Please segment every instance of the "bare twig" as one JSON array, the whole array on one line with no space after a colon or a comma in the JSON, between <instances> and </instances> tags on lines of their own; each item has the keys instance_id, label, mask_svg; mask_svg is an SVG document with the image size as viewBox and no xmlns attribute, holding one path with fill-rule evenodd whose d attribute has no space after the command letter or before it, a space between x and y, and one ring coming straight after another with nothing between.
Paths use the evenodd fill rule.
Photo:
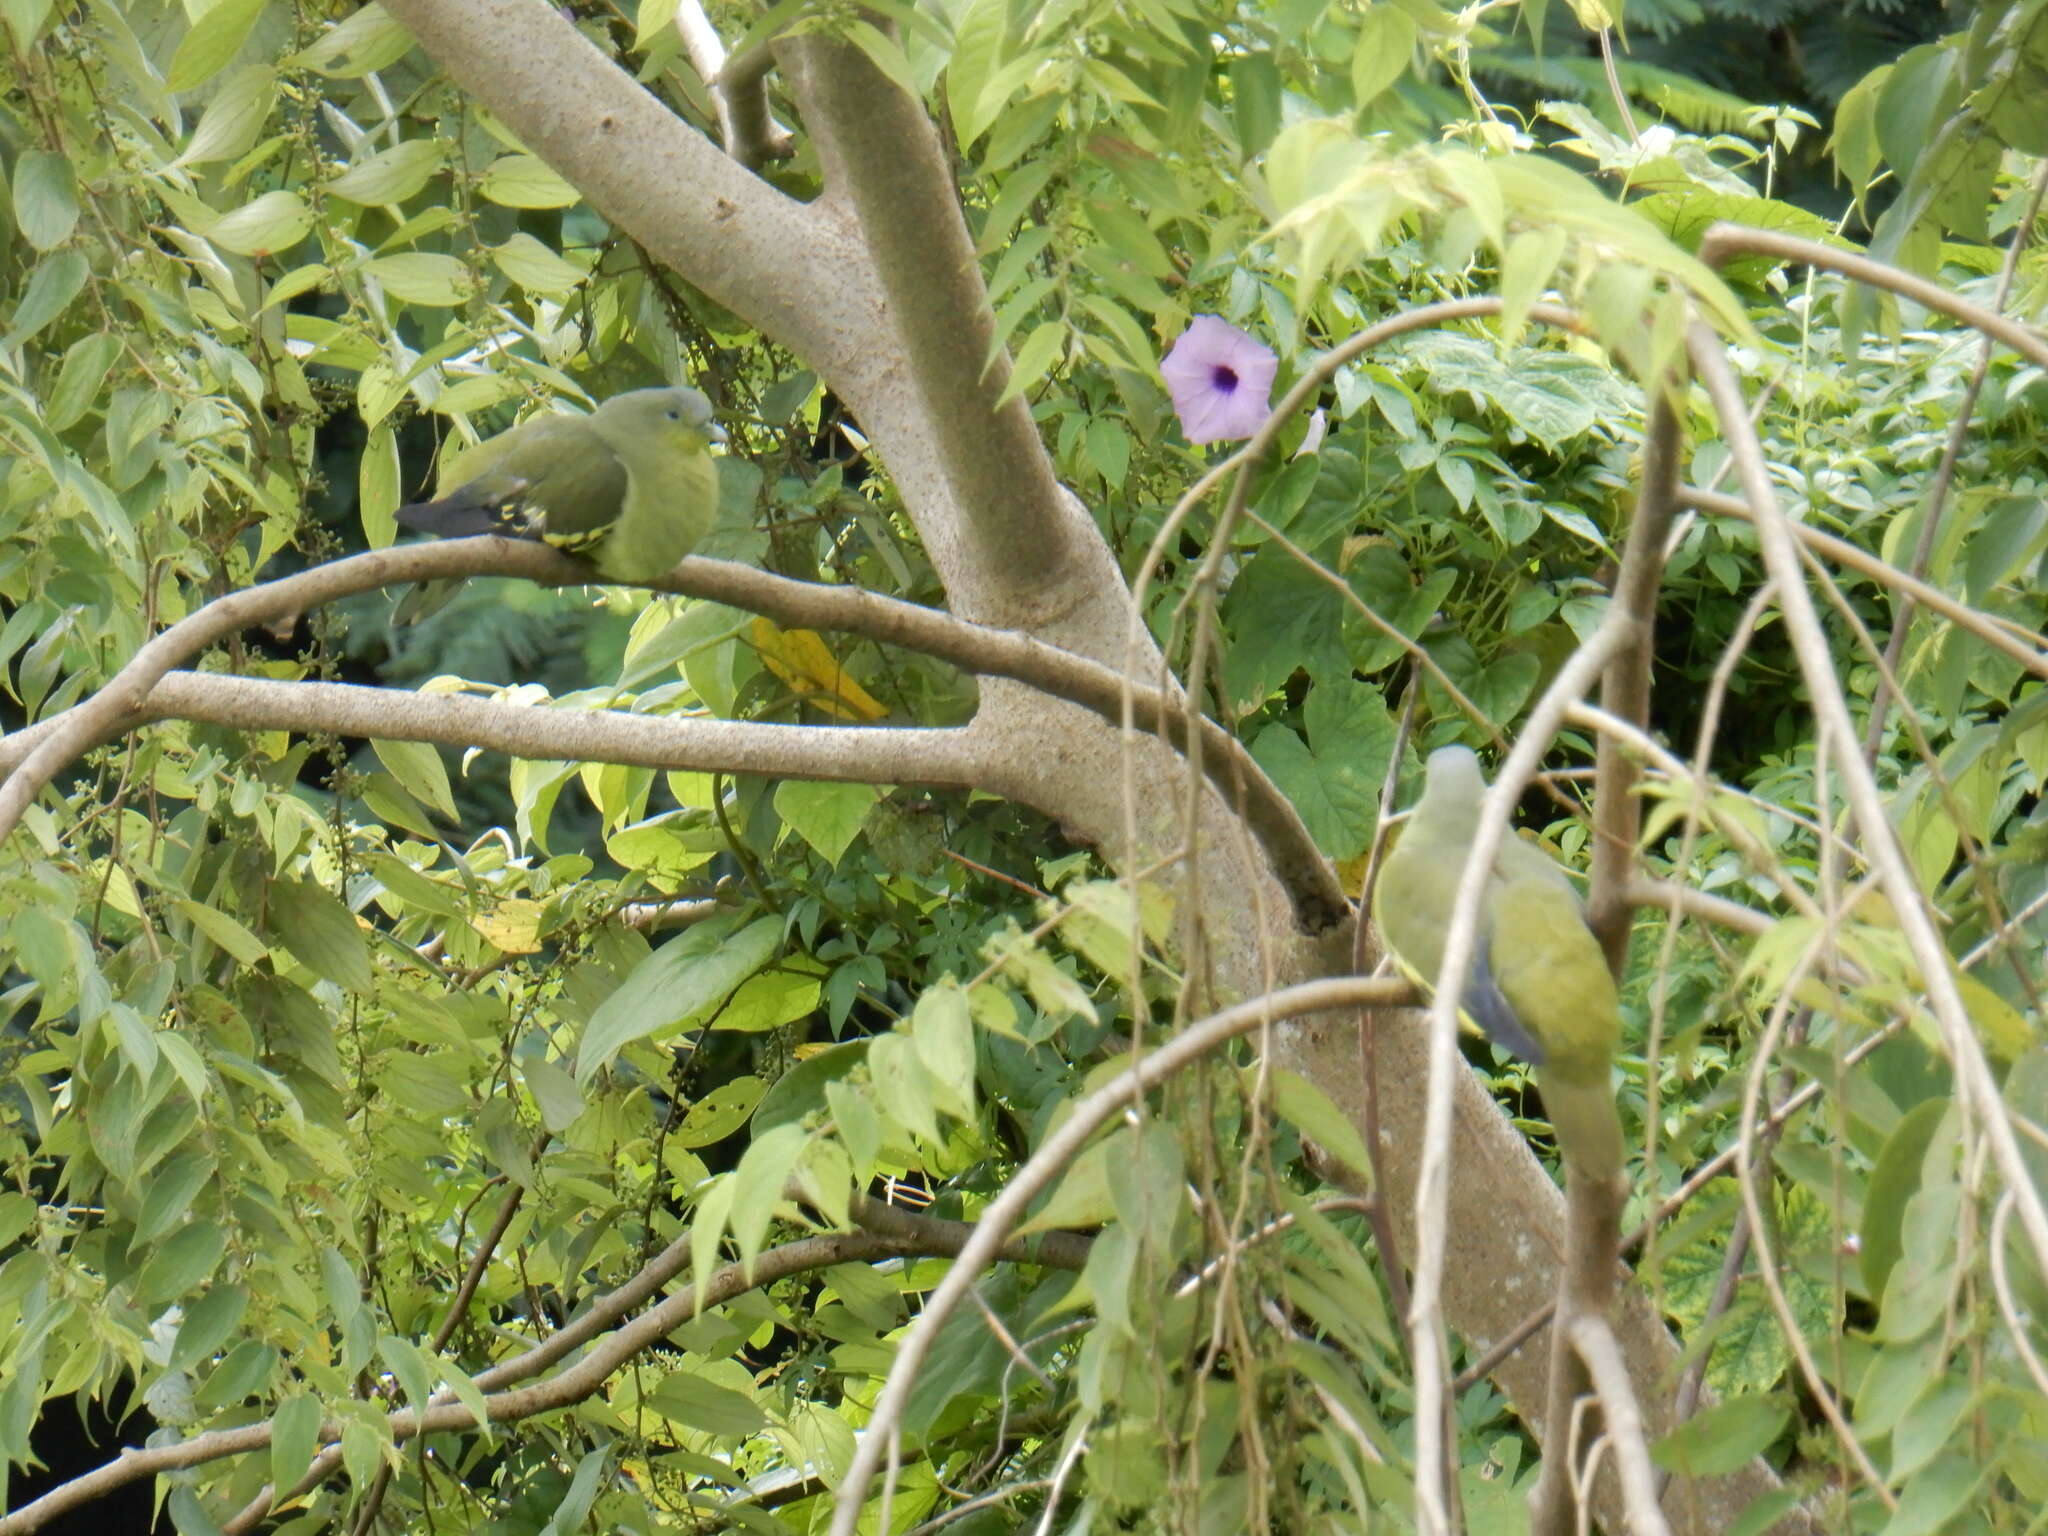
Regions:
<instances>
[{"instance_id":1,"label":"bare twig","mask_svg":"<svg viewBox=\"0 0 2048 1536\"><path fill-rule=\"evenodd\" d=\"M1624 1500L1633 1536L1670 1536L1670 1528L1658 1503L1643 1418L1617 1341L1603 1317L1582 1314L1571 1326L1571 1344L1589 1371L1603 1411L1607 1437L1619 1463Z\"/></svg>"}]
</instances>

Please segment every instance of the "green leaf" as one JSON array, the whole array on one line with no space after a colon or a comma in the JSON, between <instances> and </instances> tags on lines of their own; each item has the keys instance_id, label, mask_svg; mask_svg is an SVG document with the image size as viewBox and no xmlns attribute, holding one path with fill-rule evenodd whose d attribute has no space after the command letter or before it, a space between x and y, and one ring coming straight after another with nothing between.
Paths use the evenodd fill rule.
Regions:
<instances>
[{"instance_id":1,"label":"green leaf","mask_svg":"<svg viewBox=\"0 0 2048 1536\"><path fill-rule=\"evenodd\" d=\"M276 1490L293 1488L310 1466L317 1444L323 1416L319 1399L309 1394L299 1393L287 1398L279 1404L273 1416L269 1462L271 1483Z\"/></svg>"},{"instance_id":2,"label":"green leaf","mask_svg":"<svg viewBox=\"0 0 2048 1536\"><path fill-rule=\"evenodd\" d=\"M284 879L272 881L268 889L272 926L280 945L319 975L351 990L364 991L372 985L372 975L367 941L354 915L337 898L322 888L303 881Z\"/></svg>"},{"instance_id":3,"label":"green leaf","mask_svg":"<svg viewBox=\"0 0 2048 1536\"><path fill-rule=\"evenodd\" d=\"M1882 1298L1892 1270L1903 1252L1901 1234L1907 1203L1921 1185L1924 1157L1951 1105L1946 1096L1926 1099L1902 1116L1874 1163L1866 1187L1860 1233L1860 1264L1865 1292L1872 1299Z\"/></svg>"},{"instance_id":4,"label":"green leaf","mask_svg":"<svg viewBox=\"0 0 2048 1536\"><path fill-rule=\"evenodd\" d=\"M836 866L879 798L879 791L870 784L799 780L786 780L777 786L774 797L776 812L829 864Z\"/></svg>"},{"instance_id":5,"label":"green leaf","mask_svg":"<svg viewBox=\"0 0 2048 1536\"><path fill-rule=\"evenodd\" d=\"M581 194L537 157L529 154L514 154L501 157L485 170L478 182L478 192L491 201L507 207L526 209L548 209L568 206L579 201Z\"/></svg>"},{"instance_id":6,"label":"green leaf","mask_svg":"<svg viewBox=\"0 0 2048 1536\"><path fill-rule=\"evenodd\" d=\"M269 946L233 917L217 909L183 898L176 898L175 906L208 939L226 953L244 965L253 965L265 959L269 953Z\"/></svg>"},{"instance_id":7,"label":"green leaf","mask_svg":"<svg viewBox=\"0 0 2048 1536\"><path fill-rule=\"evenodd\" d=\"M262 11L267 0L219 0L199 16L176 48L166 74L165 87L173 93L188 92L209 80L241 50Z\"/></svg>"},{"instance_id":8,"label":"green leaf","mask_svg":"<svg viewBox=\"0 0 2048 1536\"><path fill-rule=\"evenodd\" d=\"M236 69L214 90L187 144L174 163L185 167L236 159L249 151L278 102L277 71L266 65L250 65Z\"/></svg>"},{"instance_id":9,"label":"green leaf","mask_svg":"<svg viewBox=\"0 0 2048 1536\"><path fill-rule=\"evenodd\" d=\"M240 1285L215 1285L189 1308L178 1330L175 1348L168 1359L167 1368L174 1371L188 1369L213 1356L240 1324L249 1302L248 1292Z\"/></svg>"},{"instance_id":10,"label":"green leaf","mask_svg":"<svg viewBox=\"0 0 2048 1536\"><path fill-rule=\"evenodd\" d=\"M226 1252L226 1234L214 1222L196 1221L179 1229L148 1258L133 1285L138 1305L154 1307L185 1296L214 1272Z\"/></svg>"},{"instance_id":11,"label":"green leaf","mask_svg":"<svg viewBox=\"0 0 2048 1536\"><path fill-rule=\"evenodd\" d=\"M438 748L429 743L402 741L373 740L372 747L376 756L408 792L452 821L458 819L449 778Z\"/></svg>"},{"instance_id":12,"label":"green leaf","mask_svg":"<svg viewBox=\"0 0 2048 1536\"><path fill-rule=\"evenodd\" d=\"M745 1075L718 1085L691 1105L680 1124L670 1136L675 1144L686 1149L708 1146L725 1139L743 1126L762 1100L768 1086L760 1077Z\"/></svg>"},{"instance_id":13,"label":"green leaf","mask_svg":"<svg viewBox=\"0 0 2048 1536\"><path fill-rule=\"evenodd\" d=\"M86 257L74 248L68 248L36 264L12 316L4 340L0 340L0 350L11 350L24 344L65 312L84 286L88 272Z\"/></svg>"},{"instance_id":14,"label":"green leaf","mask_svg":"<svg viewBox=\"0 0 2048 1536\"><path fill-rule=\"evenodd\" d=\"M755 1137L743 1155L734 1176L730 1227L743 1265L750 1266L760 1250L784 1190L810 1137L800 1124L784 1124Z\"/></svg>"},{"instance_id":15,"label":"green leaf","mask_svg":"<svg viewBox=\"0 0 2048 1536\"><path fill-rule=\"evenodd\" d=\"M673 1421L704 1432L723 1437L743 1437L766 1427L769 1421L759 1406L748 1396L686 1371L667 1374L643 1399L645 1406Z\"/></svg>"},{"instance_id":16,"label":"green leaf","mask_svg":"<svg viewBox=\"0 0 2048 1536\"><path fill-rule=\"evenodd\" d=\"M1374 1170L1365 1143L1356 1128L1317 1085L1285 1068L1267 1066L1242 1068L1246 1090L1254 1090L1262 1076L1276 1111L1328 1154L1349 1167L1370 1188L1374 1178Z\"/></svg>"},{"instance_id":17,"label":"green leaf","mask_svg":"<svg viewBox=\"0 0 2048 1536\"><path fill-rule=\"evenodd\" d=\"M367 157L324 185L325 193L361 205L385 205L403 202L418 193L445 165L446 151L439 140L423 138L406 140Z\"/></svg>"},{"instance_id":18,"label":"green leaf","mask_svg":"<svg viewBox=\"0 0 2048 1536\"><path fill-rule=\"evenodd\" d=\"M950 977L926 989L915 1004L910 1031L918 1055L934 1086L934 1097L939 1109L965 1122L974 1119L976 1052L972 1020L967 998L957 981Z\"/></svg>"},{"instance_id":19,"label":"green leaf","mask_svg":"<svg viewBox=\"0 0 2048 1536\"><path fill-rule=\"evenodd\" d=\"M386 67L404 57L414 44L410 33L381 6L373 3L364 5L310 45L285 61L332 78L355 78Z\"/></svg>"},{"instance_id":20,"label":"green leaf","mask_svg":"<svg viewBox=\"0 0 2048 1536\"><path fill-rule=\"evenodd\" d=\"M1408 70L1418 37L1414 20L1396 4L1373 4L1360 19L1359 32L1351 50L1351 80L1355 107L1363 110Z\"/></svg>"},{"instance_id":21,"label":"green leaf","mask_svg":"<svg viewBox=\"0 0 2048 1536\"><path fill-rule=\"evenodd\" d=\"M359 465L358 503L366 541L371 549L385 548L395 542L398 526L395 513L402 500L401 473L395 432L388 423L380 423L369 432ZM453 818L452 806L445 814ZM403 781L403 774L393 773Z\"/></svg>"},{"instance_id":22,"label":"green leaf","mask_svg":"<svg viewBox=\"0 0 2048 1536\"><path fill-rule=\"evenodd\" d=\"M477 277L464 262L453 256L424 252L409 252L365 261L362 270L389 294L405 302L432 307L453 307L466 301L477 290Z\"/></svg>"},{"instance_id":23,"label":"green leaf","mask_svg":"<svg viewBox=\"0 0 2048 1536\"><path fill-rule=\"evenodd\" d=\"M1881 1536L1929 1536L1948 1527L1988 1472L1962 1452L1945 1453L1901 1490L1897 1510L1881 1530Z\"/></svg>"},{"instance_id":24,"label":"green leaf","mask_svg":"<svg viewBox=\"0 0 2048 1536\"><path fill-rule=\"evenodd\" d=\"M55 384L50 393L45 414L45 424L54 432L64 431L82 418L99 397L113 362L121 351L121 339L116 335L97 331L78 339L67 350Z\"/></svg>"},{"instance_id":25,"label":"green leaf","mask_svg":"<svg viewBox=\"0 0 2048 1536\"><path fill-rule=\"evenodd\" d=\"M588 278L586 271L558 254L530 234L520 232L513 235L501 245L490 248L492 262L510 280L531 292L552 297L572 292Z\"/></svg>"},{"instance_id":26,"label":"green leaf","mask_svg":"<svg viewBox=\"0 0 2048 1536\"><path fill-rule=\"evenodd\" d=\"M64 243L70 236L80 215L73 169L68 157L41 150L24 150L15 166L13 184L13 207L16 224L25 240L38 251L49 251Z\"/></svg>"},{"instance_id":27,"label":"green leaf","mask_svg":"<svg viewBox=\"0 0 2048 1536\"><path fill-rule=\"evenodd\" d=\"M762 917L734 933L731 923L715 920L700 925L646 957L592 1015L585 1029L578 1056L577 1077L586 1079L604 1068L628 1043L674 1032L700 1020L771 960L780 943L782 926L778 917Z\"/></svg>"},{"instance_id":28,"label":"green leaf","mask_svg":"<svg viewBox=\"0 0 2048 1536\"><path fill-rule=\"evenodd\" d=\"M552 1062L536 1057L527 1057L520 1060L520 1071L541 1112L542 1122L551 1134L561 1135L580 1118L585 1107L584 1097L577 1081L566 1069Z\"/></svg>"},{"instance_id":29,"label":"green leaf","mask_svg":"<svg viewBox=\"0 0 2048 1536\"><path fill-rule=\"evenodd\" d=\"M148 1180L130 1247L139 1249L145 1247L184 1218L198 1194L216 1176L217 1166L213 1157L203 1153L186 1153L173 1158L162 1165Z\"/></svg>"},{"instance_id":30,"label":"green leaf","mask_svg":"<svg viewBox=\"0 0 2048 1536\"><path fill-rule=\"evenodd\" d=\"M855 18L843 22L843 36L860 50L881 74L903 91L914 98L922 96L916 79L902 47L892 38L867 21Z\"/></svg>"},{"instance_id":31,"label":"green leaf","mask_svg":"<svg viewBox=\"0 0 2048 1536\"><path fill-rule=\"evenodd\" d=\"M816 1010L823 984L823 970L817 963L801 957L764 971L742 984L712 1022L713 1029L734 1032L759 1032L782 1027Z\"/></svg>"},{"instance_id":32,"label":"green leaf","mask_svg":"<svg viewBox=\"0 0 2048 1536\"><path fill-rule=\"evenodd\" d=\"M1043 1230L1099 1227L1114 1218L1117 1210L1111 1189L1110 1170L1112 1163L1135 1157L1134 1131L1127 1127L1087 1147L1071 1164L1051 1194L1017 1230L1020 1235Z\"/></svg>"},{"instance_id":33,"label":"green leaf","mask_svg":"<svg viewBox=\"0 0 2048 1536\"><path fill-rule=\"evenodd\" d=\"M267 192L215 221L202 232L214 245L238 255L253 256L283 253L298 245L312 229L313 215L303 200L294 192L278 190Z\"/></svg>"},{"instance_id":34,"label":"green leaf","mask_svg":"<svg viewBox=\"0 0 2048 1536\"><path fill-rule=\"evenodd\" d=\"M1791 1405L1781 1394L1735 1397L1697 1413L1653 1446L1653 1458L1659 1466L1688 1477L1700 1478L1724 1476L1743 1468L1775 1440L1790 1420Z\"/></svg>"},{"instance_id":35,"label":"green leaf","mask_svg":"<svg viewBox=\"0 0 2048 1536\"><path fill-rule=\"evenodd\" d=\"M1296 808L1319 848L1332 859L1356 858L1370 840L1378 806L1379 782L1366 779L1355 764L1340 755L1326 758L1313 753L1290 728L1276 723L1264 729L1252 742L1252 756Z\"/></svg>"}]
</instances>

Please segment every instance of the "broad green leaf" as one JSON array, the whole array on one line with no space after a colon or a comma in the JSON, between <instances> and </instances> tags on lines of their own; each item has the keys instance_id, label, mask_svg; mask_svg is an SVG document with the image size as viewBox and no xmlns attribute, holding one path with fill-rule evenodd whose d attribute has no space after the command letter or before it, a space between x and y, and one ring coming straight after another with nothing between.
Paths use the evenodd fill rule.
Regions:
<instances>
[{"instance_id":1,"label":"broad green leaf","mask_svg":"<svg viewBox=\"0 0 2048 1536\"><path fill-rule=\"evenodd\" d=\"M334 78L356 78L395 63L411 49L413 41L409 32L379 5L372 3L361 7L306 48L291 56L286 62Z\"/></svg>"},{"instance_id":2,"label":"broad green leaf","mask_svg":"<svg viewBox=\"0 0 2048 1536\"><path fill-rule=\"evenodd\" d=\"M974 1119L976 1056L973 1026L967 999L957 982L950 977L926 990L919 998L913 1011L911 1034L919 1058L931 1079L938 1108L962 1120Z\"/></svg>"},{"instance_id":3,"label":"broad green leaf","mask_svg":"<svg viewBox=\"0 0 2048 1536\"><path fill-rule=\"evenodd\" d=\"M318 1441L323 1416L319 1399L307 1393L297 1393L283 1400L273 1414L269 1460L271 1484L281 1490L293 1488L310 1466Z\"/></svg>"},{"instance_id":4,"label":"broad green leaf","mask_svg":"<svg viewBox=\"0 0 2048 1536\"><path fill-rule=\"evenodd\" d=\"M650 954L598 1008L585 1028L577 1060L576 1076L586 1079L602 1069L629 1043L675 1032L700 1021L772 958L781 941L780 919L763 916L735 932L731 922L715 920L700 925Z\"/></svg>"},{"instance_id":5,"label":"broad green leaf","mask_svg":"<svg viewBox=\"0 0 2048 1536\"><path fill-rule=\"evenodd\" d=\"M767 1084L759 1077L745 1075L722 1083L691 1105L670 1138L685 1149L707 1146L723 1140L745 1125L767 1090Z\"/></svg>"},{"instance_id":6,"label":"broad green leaf","mask_svg":"<svg viewBox=\"0 0 2048 1536\"><path fill-rule=\"evenodd\" d=\"M1693 1478L1725 1476L1748 1464L1777 1438L1791 1417L1791 1404L1780 1394L1733 1398L1700 1411L1651 1447L1654 1461L1663 1468Z\"/></svg>"},{"instance_id":7,"label":"broad green leaf","mask_svg":"<svg viewBox=\"0 0 2048 1536\"><path fill-rule=\"evenodd\" d=\"M579 201L581 194L537 157L527 154L503 156L485 170L478 183L478 191L486 198L503 206L525 209L546 209L569 206Z\"/></svg>"},{"instance_id":8,"label":"broad green leaf","mask_svg":"<svg viewBox=\"0 0 2048 1536\"><path fill-rule=\"evenodd\" d=\"M438 748L428 743L401 741L373 740L372 748L378 758L409 793L452 821L458 817L449 778Z\"/></svg>"},{"instance_id":9,"label":"broad green leaf","mask_svg":"<svg viewBox=\"0 0 2048 1536\"><path fill-rule=\"evenodd\" d=\"M506 277L531 292L549 296L558 296L571 292L589 277L587 272L550 249L532 235L519 231L502 244L491 248L491 260Z\"/></svg>"},{"instance_id":10,"label":"broad green leaf","mask_svg":"<svg viewBox=\"0 0 2048 1536\"><path fill-rule=\"evenodd\" d=\"M386 548L395 541L398 529L395 513L402 500L401 481L396 435L389 423L380 423L369 432L358 468L358 506L366 541L371 549ZM404 774L394 773L403 783ZM451 809L444 813L453 818Z\"/></svg>"},{"instance_id":11,"label":"broad green leaf","mask_svg":"<svg viewBox=\"0 0 2048 1536\"><path fill-rule=\"evenodd\" d=\"M355 991L368 990L372 981L368 943L356 917L330 892L304 881L285 879L272 881L267 891L273 930L280 945L322 977Z\"/></svg>"},{"instance_id":12,"label":"broad green leaf","mask_svg":"<svg viewBox=\"0 0 2048 1536\"><path fill-rule=\"evenodd\" d=\"M235 918L217 909L183 898L177 898L175 904L200 932L231 957L245 965L255 965L269 954L269 946Z\"/></svg>"},{"instance_id":13,"label":"broad green leaf","mask_svg":"<svg viewBox=\"0 0 2048 1536\"><path fill-rule=\"evenodd\" d=\"M244 256L265 256L287 252L300 243L313 227L313 215L301 197L290 191L276 190L267 192L219 218L203 231L207 239L222 249Z\"/></svg>"},{"instance_id":14,"label":"broad green leaf","mask_svg":"<svg viewBox=\"0 0 2048 1536\"><path fill-rule=\"evenodd\" d=\"M360 161L324 185L326 194L364 205L380 205L404 202L420 192L431 178L444 167L446 150L437 139L424 138L405 140Z\"/></svg>"},{"instance_id":15,"label":"broad green leaf","mask_svg":"<svg viewBox=\"0 0 2048 1536\"><path fill-rule=\"evenodd\" d=\"M218 0L200 15L175 50L166 73L165 86L174 93L187 92L205 83L221 70L243 46L264 8L265 0Z\"/></svg>"},{"instance_id":16,"label":"broad green leaf","mask_svg":"<svg viewBox=\"0 0 2048 1536\"><path fill-rule=\"evenodd\" d=\"M1328 1154L1343 1163L1369 1188L1376 1174L1363 1139L1354 1125L1313 1082L1287 1069L1270 1066L1242 1068L1246 1090L1255 1089L1262 1078L1275 1110Z\"/></svg>"},{"instance_id":17,"label":"broad green leaf","mask_svg":"<svg viewBox=\"0 0 2048 1536\"><path fill-rule=\"evenodd\" d=\"M823 973L814 963L800 957L764 971L742 984L715 1018L712 1027L721 1031L758 1032L782 1027L816 1010L823 985Z\"/></svg>"},{"instance_id":18,"label":"broad green leaf","mask_svg":"<svg viewBox=\"0 0 2048 1536\"><path fill-rule=\"evenodd\" d=\"M15 221L24 239L38 251L50 251L63 244L70 236L80 215L72 163L64 156L38 149L24 150L15 164L13 179L13 206Z\"/></svg>"},{"instance_id":19,"label":"broad green leaf","mask_svg":"<svg viewBox=\"0 0 2048 1536\"><path fill-rule=\"evenodd\" d=\"M799 1124L784 1124L756 1136L743 1155L734 1176L730 1227L743 1265L750 1266L759 1253L775 1211L809 1139L809 1133Z\"/></svg>"},{"instance_id":20,"label":"broad green leaf","mask_svg":"<svg viewBox=\"0 0 2048 1536\"><path fill-rule=\"evenodd\" d=\"M277 103L277 73L271 66L254 64L235 69L214 90L176 164L183 166L207 164L236 159L250 150Z\"/></svg>"},{"instance_id":21,"label":"broad green leaf","mask_svg":"<svg viewBox=\"0 0 2048 1536\"><path fill-rule=\"evenodd\" d=\"M425 252L410 252L375 258L363 264L363 271L394 297L410 303L434 307L451 307L465 302L477 288L476 276L464 262L452 256Z\"/></svg>"},{"instance_id":22,"label":"broad green leaf","mask_svg":"<svg viewBox=\"0 0 2048 1536\"><path fill-rule=\"evenodd\" d=\"M145 1307L156 1307L184 1296L214 1273L226 1251L226 1234L212 1222L194 1221L177 1230L150 1255L133 1284L137 1303Z\"/></svg>"},{"instance_id":23,"label":"broad green leaf","mask_svg":"<svg viewBox=\"0 0 2048 1536\"><path fill-rule=\"evenodd\" d=\"M1358 34L1351 47L1351 78L1354 106L1363 109L1408 71L1418 37L1415 22L1399 5L1381 2L1371 5L1360 18Z\"/></svg>"},{"instance_id":24,"label":"broad green leaf","mask_svg":"<svg viewBox=\"0 0 2048 1536\"><path fill-rule=\"evenodd\" d=\"M730 1388L720 1386L688 1370L668 1373L641 1401L651 1410L688 1427L723 1437L743 1437L766 1427L768 1418L750 1397Z\"/></svg>"},{"instance_id":25,"label":"broad green leaf","mask_svg":"<svg viewBox=\"0 0 2048 1536\"><path fill-rule=\"evenodd\" d=\"M837 865L880 795L874 785L805 780L787 780L777 786L773 802L779 816L831 865Z\"/></svg>"}]
</instances>

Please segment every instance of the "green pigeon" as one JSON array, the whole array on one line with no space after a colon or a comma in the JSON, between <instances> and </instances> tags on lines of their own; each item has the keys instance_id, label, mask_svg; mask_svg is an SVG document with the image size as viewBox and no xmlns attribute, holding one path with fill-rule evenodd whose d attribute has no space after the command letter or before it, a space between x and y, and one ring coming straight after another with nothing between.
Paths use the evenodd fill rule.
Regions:
<instances>
[{"instance_id":1,"label":"green pigeon","mask_svg":"<svg viewBox=\"0 0 2048 1536\"><path fill-rule=\"evenodd\" d=\"M1505 828L1482 895L1475 958L1459 1002L1461 1020L1536 1068L1545 1103L1568 1154L1618 1165L1620 1153L1613 1117L1609 1069L1620 1038L1619 996L1600 945L1585 921L1579 896L1564 871L1542 851ZM1448 926L1469 850L1479 830L1487 784L1474 753L1456 745L1430 754L1423 793L1379 876L1373 903L1375 925L1400 969L1418 986L1431 991L1437 982Z\"/></svg>"},{"instance_id":2,"label":"green pigeon","mask_svg":"<svg viewBox=\"0 0 2048 1536\"><path fill-rule=\"evenodd\" d=\"M401 507L395 516L402 526L449 538L491 533L539 539L591 559L603 576L618 582L648 581L668 572L704 538L718 506L718 468L709 450L726 436L712 420L710 400L691 387L632 390L612 397L586 415L541 413L444 460L434 499ZM412 622L437 605L443 583L426 583L400 604L398 623Z\"/></svg>"}]
</instances>

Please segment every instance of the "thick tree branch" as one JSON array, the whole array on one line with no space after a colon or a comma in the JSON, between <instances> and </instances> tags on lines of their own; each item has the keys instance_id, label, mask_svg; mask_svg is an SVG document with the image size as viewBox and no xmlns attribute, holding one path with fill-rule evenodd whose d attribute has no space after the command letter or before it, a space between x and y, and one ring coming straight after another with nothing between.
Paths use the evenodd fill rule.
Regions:
<instances>
[{"instance_id":1,"label":"thick tree branch","mask_svg":"<svg viewBox=\"0 0 2048 1536\"><path fill-rule=\"evenodd\" d=\"M821 352L829 334L866 312L867 263L836 222L778 193L672 113L543 0L392 0L385 8L408 27L451 78L486 104L533 150L646 249L727 308L799 353Z\"/></svg>"},{"instance_id":2,"label":"thick tree branch","mask_svg":"<svg viewBox=\"0 0 2048 1536\"><path fill-rule=\"evenodd\" d=\"M996 346L995 318L947 159L923 106L882 74L859 48L823 33L814 33L776 45L795 80L806 126L815 137L829 193L851 212L876 273L886 329L869 343L891 356L914 384L951 502L961 519L959 556L977 568L979 584L1001 585L1013 613L1056 615L1077 599L1065 579L1080 552L1081 527L1063 513L1061 489L1024 397L1002 398L1011 378L1007 354Z\"/></svg>"},{"instance_id":3,"label":"thick tree branch","mask_svg":"<svg viewBox=\"0 0 2048 1536\"><path fill-rule=\"evenodd\" d=\"M434 695L341 684L278 681L179 671L158 682L141 707L115 723L116 733L148 721L172 718L245 730L287 730L386 740L420 741L453 748L479 747L534 761L594 761L677 770L742 772L824 780L982 787L984 754L972 726L946 729L793 725L510 704L462 695Z\"/></svg>"},{"instance_id":4,"label":"thick tree branch","mask_svg":"<svg viewBox=\"0 0 2048 1536\"><path fill-rule=\"evenodd\" d=\"M1184 751L1191 727L1202 734L1206 770L1228 803L1241 806L1254 835L1271 853L1303 927L1318 932L1339 920L1349 908L1332 871L1290 803L1233 736L1195 711L1186 700L1127 684L1114 670L1018 632L970 624L938 610L882 597L861 588L798 582L739 564L692 557L651 588L714 600L766 615L783 626L844 631L928 654L979 675L1008 677L1087 708L1106 721L1121 722L1127 696L1137 725L1163 733ZM34 795L81 752L143 721L178 715L143 703L157 678L233 633L358 593L408 580L487 574L523 577L549 586L587 582L589 566L534 541L481 538L409 545L353 556L219 598L152 639L92 700L0 741L0 840L7 836Z\"/></svg>"}]
</instances>

